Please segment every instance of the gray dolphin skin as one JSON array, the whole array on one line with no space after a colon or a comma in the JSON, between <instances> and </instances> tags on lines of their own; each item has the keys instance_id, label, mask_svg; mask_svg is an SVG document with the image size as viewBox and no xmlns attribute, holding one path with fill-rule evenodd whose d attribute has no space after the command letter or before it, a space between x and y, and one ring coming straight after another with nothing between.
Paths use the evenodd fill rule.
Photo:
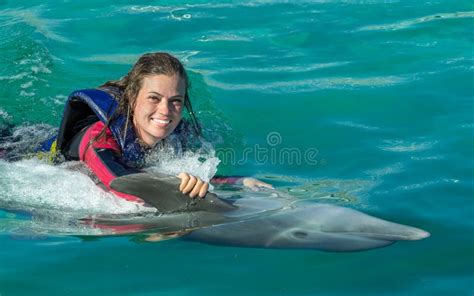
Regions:
<instances>
[{"instance_id":1,"label":"gray dolphin skin","mask_svg":"<svg viewBox=\"0 0 474 296\"><path fill-rule=\"evenodd\" d=\"M246 247L292 249L313 249L338 252L359 251L383 247L401 240L419 240L430 236L428 232L412 227L386 221L363 213L353 209L324 204L313 203L305 206L280 208L268 211L264 214L245 217L233 215L242 205L223 199L212 193L208 193L204 199L192 199L178 191L180 180L172 176L156 173L140 173L118 177L112 181L111 188L118 191L138 196L150 205L157 208L162 215L142 221L143 224L157 225L164 232L192 230L184 239L219 245ZM121 223L131 223L122 219Z\"/></svg>"}]
</instances>

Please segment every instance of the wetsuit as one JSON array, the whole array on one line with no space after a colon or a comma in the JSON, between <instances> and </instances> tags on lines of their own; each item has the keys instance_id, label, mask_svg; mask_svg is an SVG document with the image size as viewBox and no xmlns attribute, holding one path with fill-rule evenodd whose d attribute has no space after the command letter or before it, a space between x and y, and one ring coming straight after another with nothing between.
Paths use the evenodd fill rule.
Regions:
<instances>
[{"instance_id":1,"label":"wetsuit","mask_svg":"<svg viewBox=\"0 0 474 296\"><path fill-rule=\"evenodd\" d=\"M117 104L115 97L122 94L115 89L100 89L98 90L89 90L75 91L69 98L65 110L58 137L49 141L42 149L62 154L66 160L79 160L84 162L97 178L97 183L106 189L127 200L142 203L144 202L139 197L116 191L110 188L110 183L117 177L140 172L143 163L145 151L137 142L137 138L131 124L126 124L126 119L121 116L114 115ZM216 176L211 182L219 184L234 184L240 181L240 177L230 177ZM105 135L97 137L103 130L106 122L113 118L105 131ZM174 132L180 132L178 127Z\"/></svg>"}]
</instances>

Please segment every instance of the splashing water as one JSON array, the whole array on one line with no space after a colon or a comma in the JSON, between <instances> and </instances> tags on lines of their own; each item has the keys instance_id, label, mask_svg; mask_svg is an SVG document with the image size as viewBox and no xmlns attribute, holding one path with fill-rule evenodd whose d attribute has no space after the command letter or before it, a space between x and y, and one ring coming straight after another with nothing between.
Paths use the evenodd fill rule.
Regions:
<instances>
[{"instance_id":1,"label":"splashing water","mask_svg":"<svg viewBox=\"0 0 474 296\"><path fill-rule=\"evenodd\" d=\"M201 138L197 138L193 139L194 142L198 142L199 149L185 150L181 144L183 140L176 136L172 135L149 153L146 158L146 170L152 172L158 172L173 175L177 175L183 172L196 176L208 183L216 173L220 161L217 157L213 145Z\"/></svg>"},{"instance_id":2,"label":"splashing water","mask_svg":"<svg viewBox=\"0 0 474 296\"><path fill-rule=\"evenodd\" d=\"M85 174L77 170L71 170L73 162L69 162L58 166L53 166L36 159L29 159L16 162L10 162L0 161L0 171L3 177L0 180L0 202L3 208L31 210L36 209L55 210L58 212L73 212L77 214L124 213L131 213L143 211L145 208L137 204L128 202L104 191L95 185L91 179Z\"/></svg>"}]
</instances>

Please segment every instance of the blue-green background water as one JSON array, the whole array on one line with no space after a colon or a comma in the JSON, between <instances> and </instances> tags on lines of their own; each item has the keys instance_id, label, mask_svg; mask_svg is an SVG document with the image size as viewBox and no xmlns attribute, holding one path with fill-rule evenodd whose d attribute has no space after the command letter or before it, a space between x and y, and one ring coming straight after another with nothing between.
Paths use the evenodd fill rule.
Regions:
<instances>
[{"instance_id":1,"label":"blue-green background water","mask_svg":"<svg viewBox=\"0 0 474 296\"><path fill-rule=\"evenodd\" d=\"M474 159L473 57L474 5L469 1L240 1L214 3L173 1L100 1L0 1L0 117L16 125L43 123L58 125L67 95L74 89L92 87L125 74L140 54L153 51L168 51L179 57L190 72L195 109L217 149L234 147L238 159L246 147L273 149L293 148L302 151L317 149L316 162L261 161L253 154L238 164L222 162L218 169L224 173L256 175L277 183L282 179L314 180L311 190L319 190L317 185L330 179L336 192L350 194L355 200L351 205L374 215L427 230L433 236L422 241L398 243L387 248L359 253L327 253L315 251L248 249L213 246L177 240L154 243L135 243L128 237L109 237L92 240L58 236L18 236L6 231L0 232L0 295L81 295L85 293L107 295L185 295L198 293L208 295L351 295L472 295L474 291L473 163ZM0 210L0 224L16 218ZM277 136L276 144L266 137L271 133Z\"/></svg>"}]
</instances>

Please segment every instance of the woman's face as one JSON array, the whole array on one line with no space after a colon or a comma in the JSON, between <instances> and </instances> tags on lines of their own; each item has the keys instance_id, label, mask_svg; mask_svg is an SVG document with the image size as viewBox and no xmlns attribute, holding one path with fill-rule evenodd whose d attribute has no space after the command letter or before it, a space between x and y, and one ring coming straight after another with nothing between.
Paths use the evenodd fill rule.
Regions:
<instances>
[{"instance_id":1,"label":"woman's face","mask_svg":"<svg viewBox=\"0 0 474 296\"><path fill-rule=\"evenodd\" d=\"M176 128L180 121L182 116L182 111L186 90L185 82L177 75L170 76L164 75L154 75L143 78L142 85L137 97L134 108L133 123L138 136L141 140L150 146L152 146L169 135Z\"/></svg>"}]
</instances>

